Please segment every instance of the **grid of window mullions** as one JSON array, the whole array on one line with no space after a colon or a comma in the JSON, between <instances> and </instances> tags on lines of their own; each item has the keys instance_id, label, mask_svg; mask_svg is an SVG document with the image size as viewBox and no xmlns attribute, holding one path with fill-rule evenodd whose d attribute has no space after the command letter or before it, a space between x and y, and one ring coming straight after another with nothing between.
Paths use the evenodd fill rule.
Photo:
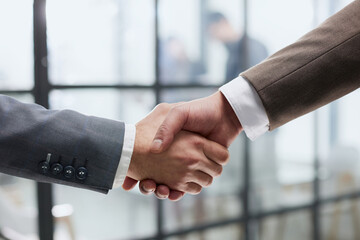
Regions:
<instances>
[{"instance_id":1,"label":"grid of window mullions","mask_svg":"<svg viewBox=\"0 0 360 240\"><path fill-rule=\"evenodd\" d=\"M157 203L157 235L143 238L138 238L138 240L153 239L163 239L169 237L178 236L233 224L242 224L245 234L244 236L246 240L254 239L249 227L252 220L260 221L266 217L287 214L299 211L306 210L311 211L313 224L312 233L314 240L321 239L320 232L319 211L322 205L352 199L360 198L360 191L355 192L322 199L320 196L320 182L318 177L319 162L317 152L314 157L314 167L315 177L313 183L313 188L314 200L310 203L293 207L289 207L255 213L250 213L248 205L248 196L250 189L250 157L248 141L246 140L243 174L244 186L242 190L242 194L239 198L243 205L243 214L238 217L195 226L175 231L167 232L163 231L163 203L159 200ZM145 89L154 90L156 95L157 103L160 103L160 93L162 89L187 88L216 88L220 86L216 85L201 85L197 84L179 85L162 85L159 81L159 65L158 46L159 48L158 16L157 12L159 0L154 0L154 5L156 16L155 26L156 46L156 61L155 67L156 79L155 84L151 85L75 85L71 86L63 85L51 85L48 80L47 73L47 67L41 64L41 59L47 55L46 34L45 10L46 0L34 0L34 60L35 58L34 70L35 85L33 90L0 90L0 94L32 94L38 104L48 107L48 99L50 91L57 89L100 89L104 88L115 89ZM52 189L50 184L39 184L37 189L38 193L39 223L39 235L41 240L53 239L53 223L48 219L51 215L52 197ZM244 14L245 26L247 26L247 0L244 0ZM316 130L314 133L314 149L318 149L318 134ZM315 114L315 127L317 124L317 118ZM315 0L314 5L318 2Z\"/></svg>"}]
</instances>

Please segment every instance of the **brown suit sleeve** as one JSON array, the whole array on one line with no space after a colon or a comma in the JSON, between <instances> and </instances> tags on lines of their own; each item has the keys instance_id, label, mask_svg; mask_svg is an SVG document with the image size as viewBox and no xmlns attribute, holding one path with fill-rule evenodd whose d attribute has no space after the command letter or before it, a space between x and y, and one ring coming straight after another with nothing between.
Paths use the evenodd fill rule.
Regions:
<instances>
[{"instance_id":1,"label":"brown suit sleeve","mask_svg":"<svg viewBox=\"0 0 360 240\"><path fill-rule=\"evenodd\" d=\"M240 74L244 78L248 80L254 87L258 93L267 113L270 123L270 131L296 118L314 110L343 96L359 88L360 84L360 1L355 1L327 20L317 28L304 36L293 44L281 50L270 57L260 64Z\"/></svg>"}]
</instances>

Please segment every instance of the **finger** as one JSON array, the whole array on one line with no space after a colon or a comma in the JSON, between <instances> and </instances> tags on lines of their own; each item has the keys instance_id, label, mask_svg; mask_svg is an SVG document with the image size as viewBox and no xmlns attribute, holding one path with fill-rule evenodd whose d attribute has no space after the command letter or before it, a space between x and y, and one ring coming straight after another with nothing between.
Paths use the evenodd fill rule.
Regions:
<instances>
[{"instance_id":1,"label":"finger","mask_svg":"<svg viewBox=\"0 0 360 240\"><path fill-rule=\"evenodd\" d=\"M165 185L158 185L155 191L155 194L158 199L164 199L168 198L168 197L170 193L170 189Z\"/></svg>"},{"instance_id":2,"label":"finger","mask_svg":"<svg viewBox=\"0 0 360 240\"><path fill-rule=\"evenodd\" d=\"M206 156L207 157L205 161L202 161L200 165L198 166L198 170L199 170L213 177L216 177L221 175L223 169L222 165L221 165L217 163L211 159L210 159Z\"/></svg>"},{"instance_id":3,"label":"finger","mask_svg":"<svg viewBox=\"0 0 360 240\"><path fill-rule=\"evenodd\" d=\"M174 190L170 190L170 193L168 198L170 199L168 200L175 201L179 201L185 194L185 193L180 191Z\"/></svg>"},{"instance_id":4,"label":"finger","mask_svg":"<svg viewBox=\"0 0 360 240\"><path fill-rule=\"evenodd\" d=\"M199 194L201 192L202 188L199 184L191 182L190 182L185 185L187 185L186 188L186 192L193 195Z\"/></svg>"},{"instance_id":5,"label":"finger","mask_svg":"<svg viewBox=\"0 0 360 240\"><path fill-rule=\"evenodd\" d=\"M196 183L202 187L207 187L211 185L213 181L213 177L208 174L198 170L199 171L195 171L194 174L193 179L191 181L195 183Z\"/></svg>"},{"instance_id":6,"label":"finger","mask_svg":"<svg viewBox=\"0 0 360 240\"><path fill-rule=\"evenodd\" d=\"M230 155L229 156L229 151L223 146L215 142L208 140L206 140L203 149L204 153L208 159L210 159L216 163L221 165L225 165L228 163Z\"/></svg>"},{"instance_id":7,"label":"finger","mask_svg":"<svg viewBox=\"0 0 360 240\"><path fill-rule=\"evenodd\" d=\"M171 144L173 140L175 135L182 129L186 122L188 115L188 108L186 104L181 104L175 107L170 110L162 124L160 126L155 136L151 146L151 152L155 153L159 153L165 151Z\"/></svg>"},{"instance_id":8,"label":"finger","mask_svg":"<svg viewBox=\"0 0 360 240\"><path fill-rule=\"evenodd\" d=\"M129 177L126 177L122 185L122 188L127 191L128 191L134 188L138 182L138 181L133 179Z\"/></svg>"},{"instance_id":9,"label":"finger","mask_svg":"<svg viewBox=\"0 0 360 240\"><path fill-rule=\"evenodd\" d=\"M155 192L156 188L156 184L155 181L148 179L140 181L139 187L139 191L140 190L142 194L147 195L151 194L151 193Z\"/></svg>"}]
</instances>

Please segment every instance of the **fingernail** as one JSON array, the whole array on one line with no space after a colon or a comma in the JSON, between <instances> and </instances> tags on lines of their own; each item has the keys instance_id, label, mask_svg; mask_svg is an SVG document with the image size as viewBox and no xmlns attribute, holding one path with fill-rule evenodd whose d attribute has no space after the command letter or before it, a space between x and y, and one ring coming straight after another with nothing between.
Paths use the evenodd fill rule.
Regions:
<instances>
[{"instance_id":1,"label":"fingernail","mask_svg":"<svg viewBox=\"0 0 360 240\"><path fill-rule=\"evenodd\" d=\"M157 198L161 200L166 199L166 196L162 195L157 195Z\"/></svg>"},{"instance_id":2,"label":"fingernail","mask_svg":"<svg viewBox=\"0 0 360 240\"><path fill-rule=\"evenodd\" d=\"M155 151L159 151L163 142L163 141L159 139L156 139L152 142L151 149Z\"/></svg>"},{"instance_id":3,"label":"fingernail","mask_svg":"<svg viewBox=\"0 0 360 240\"><path fill-rule=\"evenodd\" d=\"M144 188L145 187L141 186L141 190L147 193L153 193L154 191L154 189L149 190Z\"/></svg>"}]
</instances>

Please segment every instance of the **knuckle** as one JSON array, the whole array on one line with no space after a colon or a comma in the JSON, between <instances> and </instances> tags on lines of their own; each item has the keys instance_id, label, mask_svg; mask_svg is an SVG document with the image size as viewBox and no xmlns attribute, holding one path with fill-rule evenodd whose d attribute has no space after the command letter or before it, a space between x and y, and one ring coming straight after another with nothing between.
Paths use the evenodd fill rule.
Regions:
<instances>
[{"instance_id":1,"label":"knuckle","mask_svg":"<svg viewBox=\"0 0 360 240\"><path fill-rule=\"evenodd\" d=\"M170 110L170 113L173 114L177 114L181 112L181 107L179 106L172 106Z\"/></svg>"},{"instance_id":2,"label":"knuckle","mask_svg":"<svg viewBox=\"0 0 360 240\"><path fill-rule=\"evenodd\" d=\"M195 173L193 172L196 172L192 169L189 169L184 177L184 182L192 182L196 177L195 178Z\"/></svg>"},{"instance_id":3,"label":"knuckle","mask_svg":"<svg viewBox=\"0 0 360 240\"><path fill-rule=\"evenodd\" d=\"M187 167L190 169L196 168L200 162L200 160L199 159L195 157L190 156L188 157L187 157L185 162L186 162Z\"/></svg>"},{"instance_id":4,"label":"knuckle","mask_svg":"<svg viewBox=\"0 0 360 240\"><path fill-rule=\"evenodd\" d=\"M180 191L184 189L183 186L185 182L181 179L178 181L172 181L170 184L171 188L173 189L180 190Z\"/></svg>"},{"instance_id":5,"label":"knuckle","mask_svg":"<svg viewBox=\"0 0 360 240\"><path fill-rule=\"evenodd\" d=\"M189 174L186 172L184 172L184 174L183 172L179 178L179 183L181 184L186 183L189 178Z\"/></svg>"},{"instance_id":6,"label":"knuckle","mask_svg":"<svg viewBox=\"0 0 360 240\"><path fill-rule=\"evenodd\" d=\"M178 184L179 186L181 181L179 179L178 181L175 179L171 179L167 182L167 186L171 187L169 188L174 188L178 187Z\"/></svg>"},{"instance_id":7,"label":"knuckle","mask_svg":"<svg viewBox=\"0 0 360 240\"><path fill-rule=\"evenodd\" d=\"M164 115L170 110L171 106L170 104L166 103L162 103L158 104L154 109L154 113L155 112L158 114Z\"/></svg>"},{"instance_id":8,"label":"knuckle","mask_svg":"<svg viewBox=\"0 0 360 240\"><path fill-rule=\"evenodd\" d=\"M188 170L186 171L182 171L184 172L179 173L179 175L177 179L179 180L175 181L174 179L174 185L179 185L186 184L186 183L190 178L191 180L191 175Z\"/></svg>"},{"instance_id":9,"label":"knuckle","mask_svg":"<svg viewBox=\"0 0 360 240\"><path fill-rule=\"evenodd\" d=\"M170 108L172 106L170 104L166 103L161 103L157 105L156 108L162 110L166 110Z\"/></svg>"},{"instance_id":10,"label":"knuckle","mask_svg":"<svg viewBox=\"0 0 360 240\"><path fill-rule=\"evenodd\" d=\"M159 127L158 132L160 135L163 135L169 131L169 129L167 125L163 124Z\"/></svg>"},{"instance_id":11,"label":"knuckle","mask_svg":"<svg viewBox=\"0 0 360 240\"><path fill-rule=\"evenodd\" d=\"M172 106L169 112L169 116L170 115L174 117L183 118L188 114L186 114L188 110L185 106L186 105L180 104L182 105L178 105Z\"/></svg>"},{"instance_id":12,"label":"knuckle","mask_svg":"<svg viewBox=\"0 0 360 240\"><path fill-rule=\"evenodd\" d=\"M225 150L221 152L220 157L219 163L222 165L226 165L229 161L230 157L229 151L227 150Z\"/></svg>"},{"instance_id":13,"label":"knuckle","mask_svg":"<svg viewBox=\"0 0 360 240\"><path fill-rule=\"evenodd\" d=\"M201 192L202 188L202 187L198 185L197 184L195 188L194 186L194 192L192 193L196 194L199 194Z\"/></svg>"},{"instance_id":14,"label":"knuckle","mask_svg":"<svg viewBox=\"0 0 360 240\"><path fill-rule=\"evenodd\" d=\"M220 166L216 168L215 171L215 176L220 176L222 174L223 168Z\"/></svg>"},{"instance_id":15,"label":"knuckle","mask_svg":"<svg viewBox=\"0 0 360 240\"><path fill-rule=\"evenodd\" d=\"M194 136L192 140L192 144L197 147L200 148L204 148L205 143L204 142L200 137Z\"/></svg>"},{"instance_id":16,"label":"knuckle","mask_svg":"<svg viewBox=\"0 0 360 240\"><path fill-rule=\"evenodd\" d=\"M202 189L203 188L199 185L194 183L189 183L187 187L187 191L189 194L196 195L200 193Z\"/></svg>"},{"instance_id":17,"label":"knuckle","mask_svg":"<svg viewBox=\"0 0 360 240\"><path fill-rule=\"evenodd\" d=\"M207 180L207 182L205 186L207 187L211 185L213 182L213 177L209 177Z\"/></svg>"},{"instance_id":18,"label":"knuckle","mask_svg":"<svg viewBox=\"0 0 360 240\"><path fill-rule=\"evenodd\" d=\"M228 150L224 151L224 163L227 164L228 163L230 158L230 154Z\"/></svg>"}]
</instances>

